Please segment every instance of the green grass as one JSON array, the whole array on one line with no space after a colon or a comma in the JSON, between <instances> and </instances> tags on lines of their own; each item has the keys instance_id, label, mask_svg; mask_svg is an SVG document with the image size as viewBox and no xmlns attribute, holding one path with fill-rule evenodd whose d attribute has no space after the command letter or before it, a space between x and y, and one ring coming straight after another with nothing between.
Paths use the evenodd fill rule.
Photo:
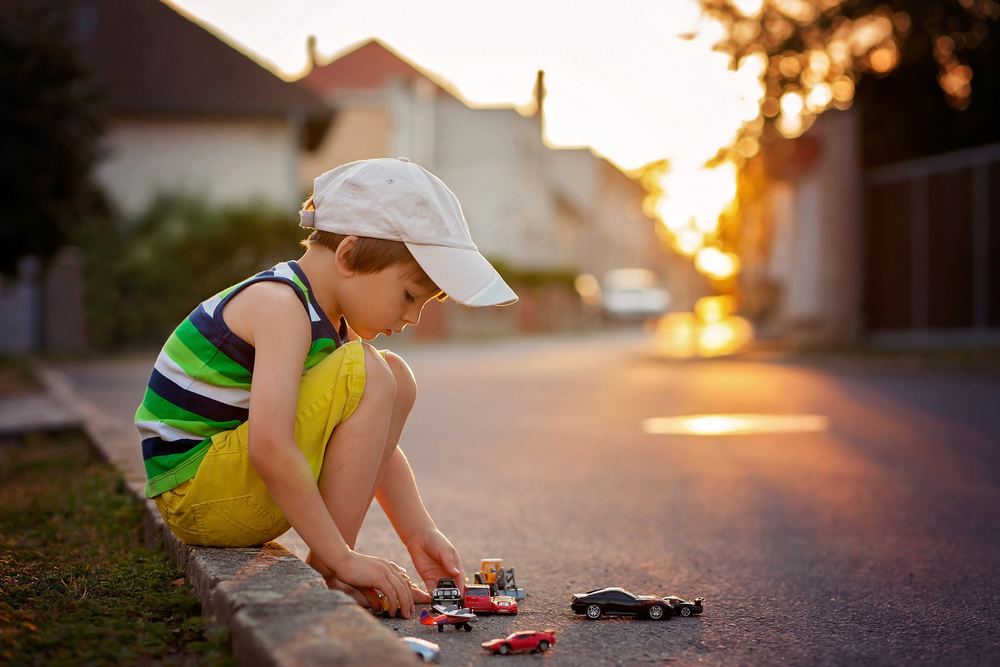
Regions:
<instances>
[{"instance_id":1,"label":"green grass","mask_svg":"<svg viewBox=\"0 0 1000 667\"><path fill-rule=\"evenodd\" d=\"M111 467L95 463L85 440L79 435L29 439L17 447L0 447L0 665L84 666L89 665L232 665L225 630L207 629L199 615L199 601L182 579L183 573L161 553L141 547L142 507L129 503L121 479Z\"/></svg>"}]
</instances>

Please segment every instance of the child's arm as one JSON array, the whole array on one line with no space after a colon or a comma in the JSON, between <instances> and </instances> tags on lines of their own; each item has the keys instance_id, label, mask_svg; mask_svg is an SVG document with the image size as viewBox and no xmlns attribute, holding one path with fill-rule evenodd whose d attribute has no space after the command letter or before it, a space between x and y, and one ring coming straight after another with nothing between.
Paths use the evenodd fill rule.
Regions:
<instances>
[{"instance_id":1,"label":"child's arm","mask_svg":"<svg viewBox=\"0 0 1000 667\"><path fill-rule=\"evenodd\" d=\"M457 551L447 538L439 531L423 505L412 471L403 452L397 447L376 497L401 540L407 548L418 574L424 582L428 592L433 591L438 578L453 577L460 588L464 587L465 577L461 559Z\"/></svg>"},{"instance_id":2,"label":"child's arm","mask_svg":"<svg viewBox=\"0 0 1000 667\"><path fill-rule=\"evenodd\" d=\"M251 462L282 512L317 557L344 582L365 592L373 609L378 609L380 603L375 588L389 598L392 612L398 607L405 618L414 609L408 579L403 570L389 561L356 553L348 547L324 502L307 461L294 440L294 427L301 373L311 340L310 323L301 303L290 288L276 283L258 283L247 288L226 307L225 315L231 329L255 347L256 354L249 412L249 454Z\"/></svg>"}]
</instances>

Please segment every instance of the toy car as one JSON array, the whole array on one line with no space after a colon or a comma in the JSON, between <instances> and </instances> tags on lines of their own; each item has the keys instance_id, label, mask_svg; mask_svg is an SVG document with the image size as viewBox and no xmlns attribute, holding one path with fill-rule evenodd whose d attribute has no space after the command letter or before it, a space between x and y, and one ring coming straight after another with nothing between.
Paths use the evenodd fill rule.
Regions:
<instances>
[{"instance_id":1,"label":"toy car","mask_svg":"<svg viewBox=\"0 0 1000 667\"><path fill-rule=\"evenodd\" d=\"M692 601L684 600L675 596L668 596L663 599L673 608L675 615L686 617L696 614L702 614L704 598L699 596Z\"/></svg>"},{"instance_id":2,"label":"toy car","mask_svg":"<svg viewBox=\"0 0 1000 667\"><path fill-rule=\"evenodd\" d=\"M526 631L514 633L504 638L495 639L482 643L482 647L493 653L507 654L515 652L544 652L557 642L553 630L539 631Z\"/></svg>"},{"instance_id":3,"label":"toy car","mask_svg":"<svg viewBox=\"0 0 1000 667\"><path fill-rule=\"evenodd\" d=\"M504 568L502 558L486 558L481 560L480 571L474 574L474 583L489 585L492 596L504 595L514 597L517 601L526 598L526 592L516 584L514 568Z\"/></svg>"},{"instance_id":4,"label":"toy car","mask_svg":"<svg viewBox=\"0 0 1000 667\"><path fill-rule=\"evenodd\" d=\"M437 587L432 591L432 605L437 605L446 606L455 605L459 607L463 607L463 598L453 578L439 578Z\"/></svg>"},{"instance_id":5,"label":"toy car","mask_svg":"<svg viewBox=\"0 0 1000 667\"><path fill-rule=\"evenodd\" d=\"M426 663L432 662L436 663L440 661L441 653L439 645L424 639L413 637L403 637L401 639L414 653L419 659Z\"/></svg>"},{"instance_id":6,"label":"toy car","mask_svg":"<svg viewBox=\"0 0 1000 667\"><path fill-rule=\"evenodd\" d=\"M464 606L477 613L494 613L517 614L517 601L511 596L491 596L489 586L482 584L467 585L464 600Z\"/></svg>"},{"instance_id":7,"label":"toy car","mask_svg":"<svg viewBox=\"0 0 1000 667\"><path fill-rule=\"evenodd\" d=\"M660 620L668 618L673 614L673 607L662 598L651 596L638 596L618 587L610 587L576 594L572 597L571 608L575 613L582 614L593 621L604 615L630 615L643 616L652 620Z\"/></svg>"},{"instance_id":8,"label":"toy car","mask_svg":"<svg viewBox=\"0 0 1000 667\"><path fill-rule=\"evenodd\" d=\"M475 612L480 613L488 613L492 612L492 599L489 586L485 585L476 584L474 585L468 585L465 592L464 605Z\"/></svg>"},{"instance_id":9,"label":"toy car","mask_svg":"<svg viewBox=\"0 0 1000 667\"><path fill-rule=\"evenodd\" d=\"M516 615L518 612L518 603L512 596L494 596L491 600L491 613Z\"/></svg>"}]
</instances>

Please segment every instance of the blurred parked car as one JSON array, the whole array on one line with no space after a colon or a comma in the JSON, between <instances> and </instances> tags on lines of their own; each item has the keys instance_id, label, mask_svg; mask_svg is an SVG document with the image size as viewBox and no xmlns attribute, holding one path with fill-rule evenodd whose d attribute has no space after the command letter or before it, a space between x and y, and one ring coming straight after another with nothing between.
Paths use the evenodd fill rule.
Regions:
<instances>
[{"instance_id":1,"label":"blurred parked car","mask_svg":"<svg viewBox=\"0 0 1000 667\"><path fill-rule=\"evenodd\" d=\"M622 268L609 271L604 277L601 292L601 307L603 315L609 319L619 321L641 321L651 317L658 317L666 313L671 303L671 297L668 291L659 285L659 278L653 271L639 268Z\"/></svg>"}]
</instances>

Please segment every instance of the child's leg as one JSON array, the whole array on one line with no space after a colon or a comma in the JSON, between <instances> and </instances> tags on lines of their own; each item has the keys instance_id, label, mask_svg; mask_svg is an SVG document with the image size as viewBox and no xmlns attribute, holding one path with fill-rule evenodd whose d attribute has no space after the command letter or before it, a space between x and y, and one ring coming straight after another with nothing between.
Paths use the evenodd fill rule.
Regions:
<instances>
[{"instance_id":1,"label":"child's leg","mask_svg":"<svg viewBox=\"0 0 1000 667\"><path fill-rule=\"evenodd\" d=\"M407 419L416 399L417 393L417 386L412 371L401 357L392 352L386 351L383 356L392 373L396 384L396 393L390 418L388 433L382 458L368 502L367 510L381 485L397 446Z\"/></svg>"},{"instance_id":2,"label":"child's leg","mask_svg":"<svg viewBox=\"0 0 1000 667\"><path fill-rule=\"evenodd\" d=\"M345 541L353 550L383 456L396 392L395 379L386 362L375 349L365 343L366 380L361 399L351 416L334 429L327 447L318 483L320 492Z\"/></svg>"},{"instance_id":3,"label":"child's leg","mask_svg":"<svg viewBox=\"0 0 1000 667\"><path fill-rule=\"evenodd\" d=\"M365 515L385 474L416 396L416 386L408 366L396 354L386 353L385 359L366 343L366 384L361 400L351 416L335 428L327 446L319 481L320 492L345 541L353 549ZM306 561L324 576L332 587L342 588L332 572L310 554ZM357 594L358 601L367 604L363 597Z\"/></svg>"}]
</instances>

